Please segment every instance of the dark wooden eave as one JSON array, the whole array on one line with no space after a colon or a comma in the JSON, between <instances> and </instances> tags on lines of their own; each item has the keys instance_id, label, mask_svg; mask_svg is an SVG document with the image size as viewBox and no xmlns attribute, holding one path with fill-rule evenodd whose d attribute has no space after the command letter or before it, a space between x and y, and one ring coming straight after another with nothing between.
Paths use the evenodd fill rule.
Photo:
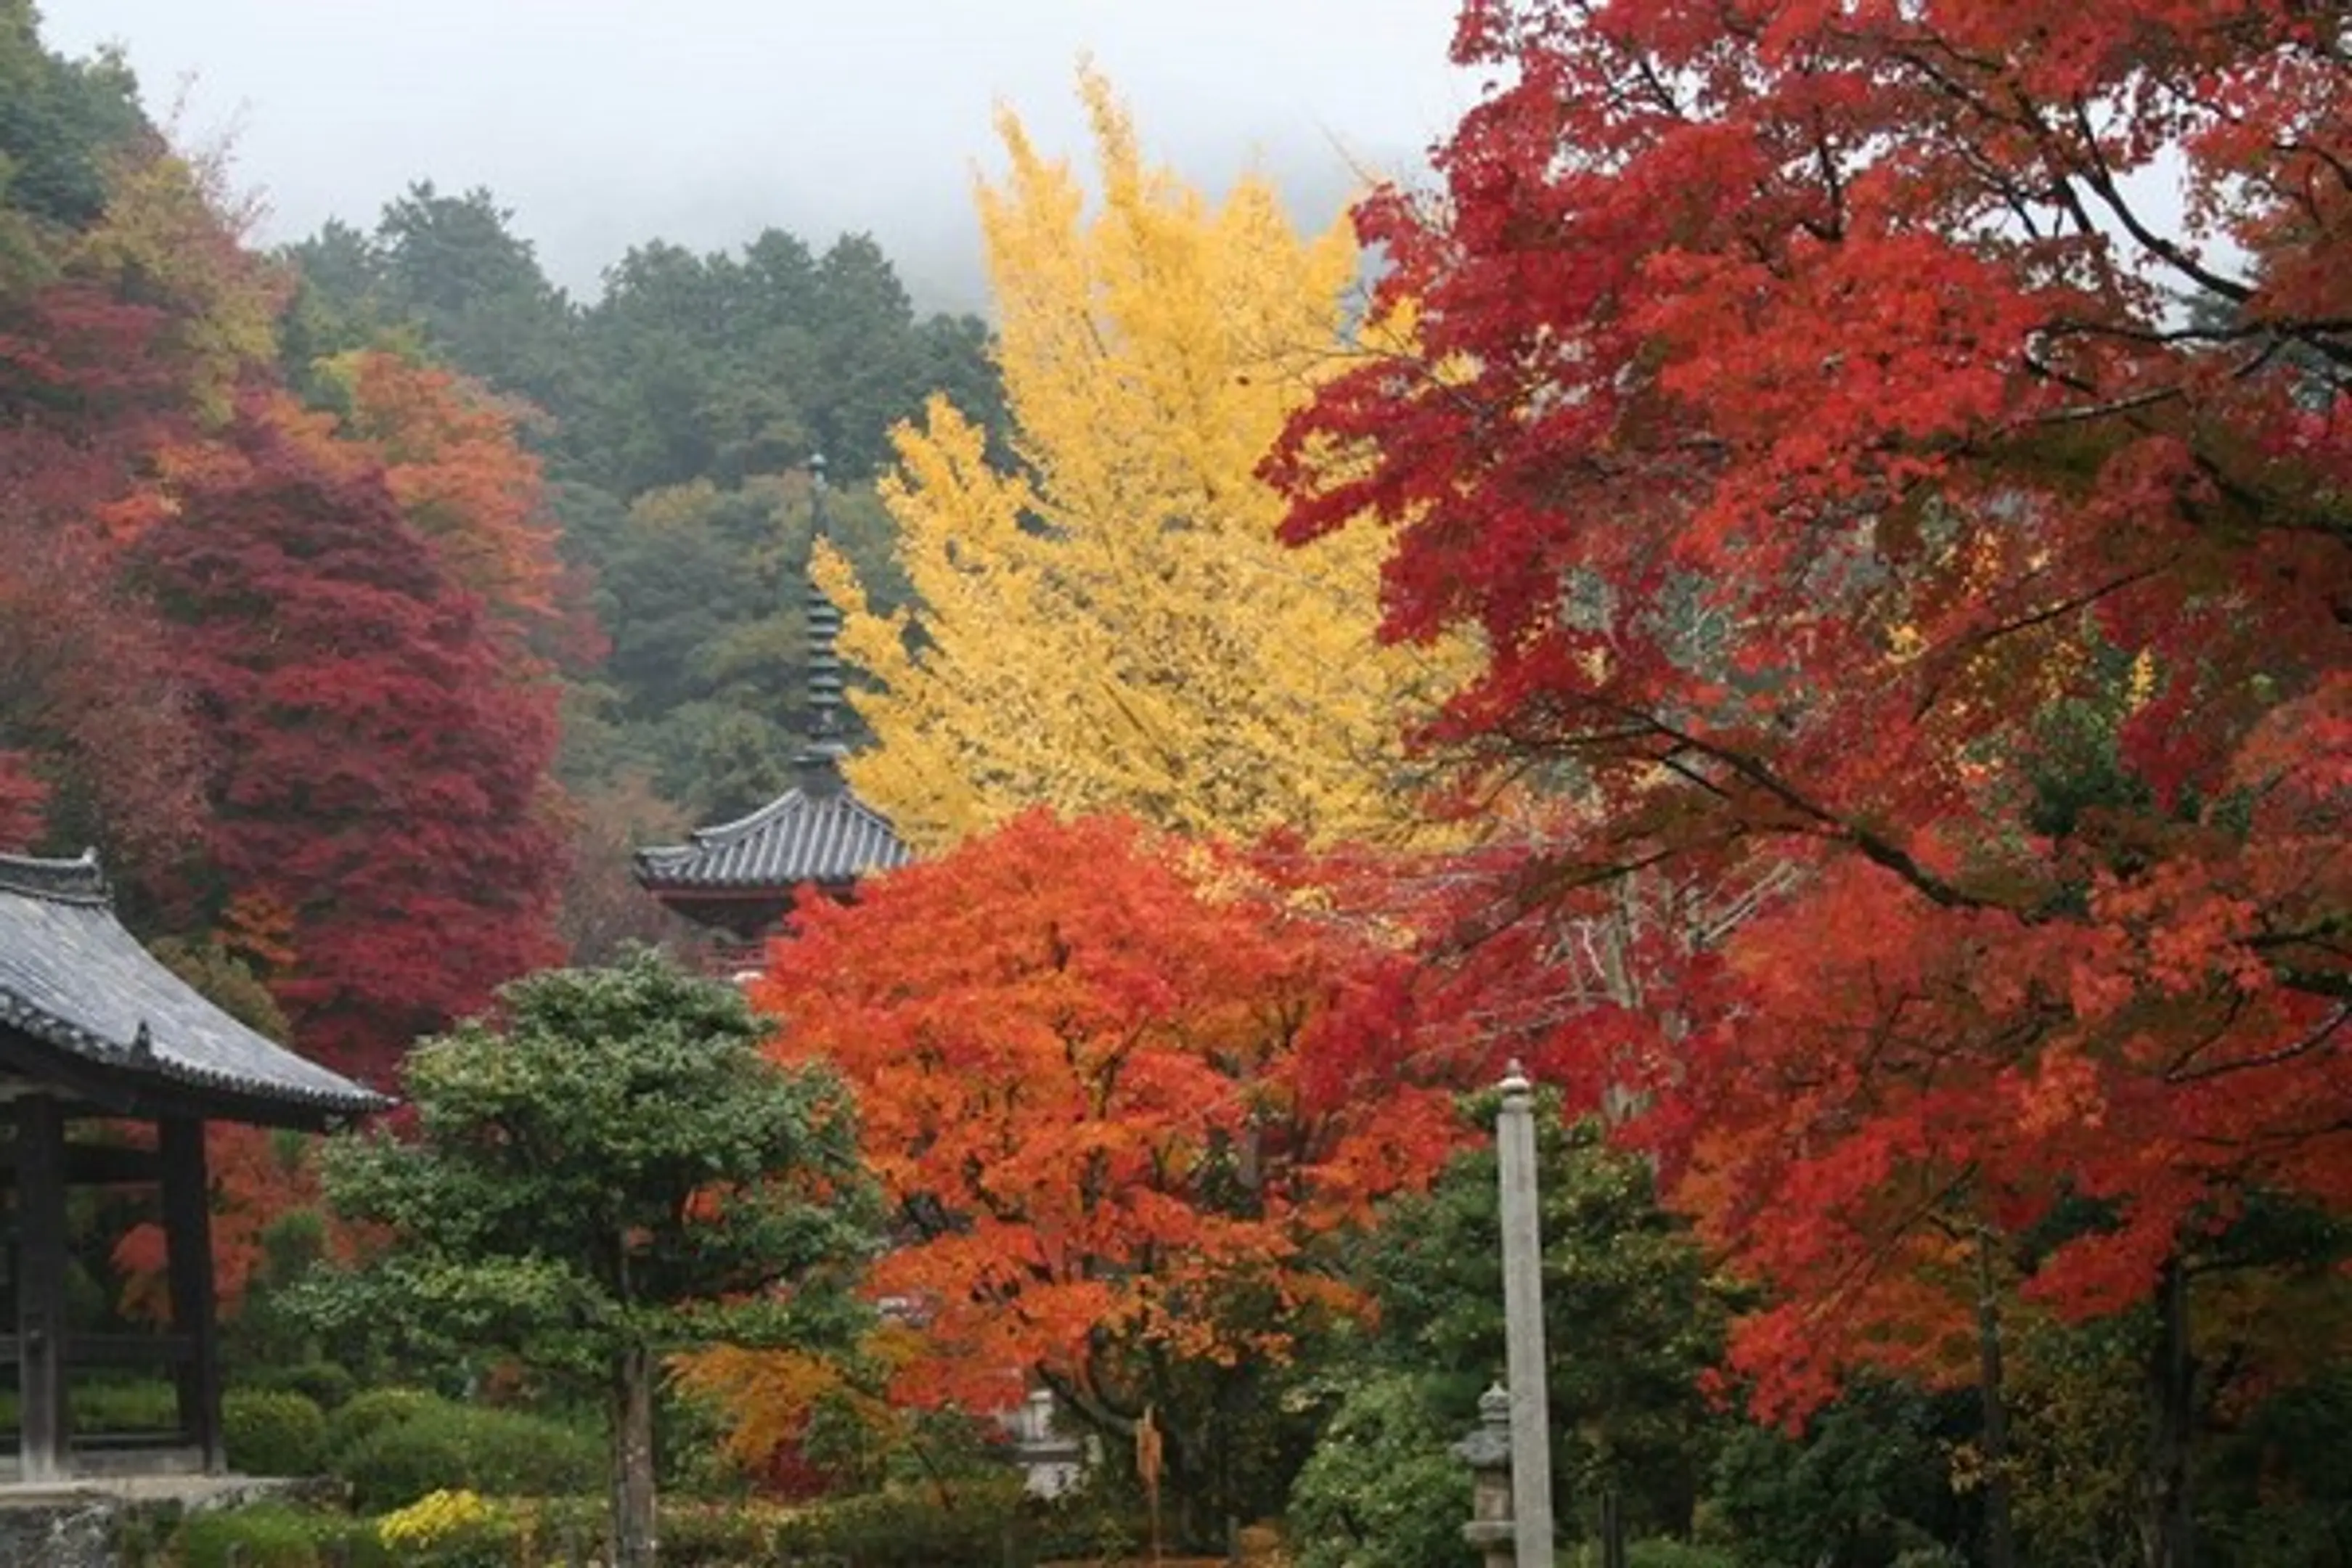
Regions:
<instances>
[{"instance_id":1,"label":"dark wooden eave","mask_svg":"<svg viewBox=\"0 0 2352 1568\"><path fill-rule=\"evenodd\" d=\"M47 1084L111 1115L201 1117L268 1125L317 1127L386 1110L394 1101L289 1050L231 1017L155 959L115 918L109 889L94 855L74 861L0 855L0 1075Z\"/></svg>"}]
</instances>

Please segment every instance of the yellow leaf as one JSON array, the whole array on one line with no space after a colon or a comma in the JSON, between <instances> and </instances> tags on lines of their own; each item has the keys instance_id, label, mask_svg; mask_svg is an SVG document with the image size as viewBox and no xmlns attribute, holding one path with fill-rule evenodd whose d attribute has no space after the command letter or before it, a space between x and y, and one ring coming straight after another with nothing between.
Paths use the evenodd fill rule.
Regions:
<instances>
[{"instance_id":1,"label":"yellow leaf","mask_svg":"<svg viewBox=\"0 0 2352 1568\"><path fill-rule=\"evenodd\" d=\"M1450 682L1445 655L1378 643L1380 531L1349 530L1300 551L1276 539L1284 504L1254 471L1286 420L1337 366L1358 252L1344 224L1302 237L1263 178L1244 178L1218 204L1140 156L1132 123L1102 79L1087 72L1080 86L1092 124L1100 201L1093 212L1073 168L1041 154L1009 111L998 119L1010 174L978 195L1000 325L1000 355L1019 468L992 463L983 433L943 398L895 434L898 462L879 488L900 529L899 560L918 595L914 618L875 615L838 555L820 562L820 581L847 613L842 649L881 687L857 700L881 745L850 763L853 783L920 846L934 849L1036 804L1077 813L1116 809L1177 831L1248 837L1280 826L1315 841L1401 837L1411 829L1413 773L1401 738Z\"/></svg>"}]
</instances>

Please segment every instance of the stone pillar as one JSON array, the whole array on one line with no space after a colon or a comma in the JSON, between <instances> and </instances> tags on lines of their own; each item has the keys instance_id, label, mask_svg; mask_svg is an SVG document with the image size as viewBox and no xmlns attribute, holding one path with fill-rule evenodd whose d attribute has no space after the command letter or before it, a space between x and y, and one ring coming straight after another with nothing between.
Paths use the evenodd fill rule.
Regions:
<instances>
[{"instance_id":1,"label":"stone pillar","mask_svg":"<svg viewBox=\"0 0 2352 1568\"><path fill-rule=\"evenodd\" d=\"M1481 1426L1455 1446L1454 1452L1473 1469L1473 1518L1462 1528L1465 1541L1480 1552L1483 1568L1513 1568L1517 1558L1516 1531L1512 1519L1510 1398L1498 1384L1490 1388L1479 1400Z\"/></svg>"},{"instance_id":2,"label":"stone pillar","mask_svg":"<svg viewBox=\"0 0 2352 1568\"><path fill-rule=\"evenodd\" d=\"M1497 1131L1510 1429L1510 1465L1517 1568L1553 1568L1554 1555L1546 1354L1541 1292L1541 1254L1531 1087L1520 1065L1513 1060L1503 1081Z\"/></svg>"}]
</instances>

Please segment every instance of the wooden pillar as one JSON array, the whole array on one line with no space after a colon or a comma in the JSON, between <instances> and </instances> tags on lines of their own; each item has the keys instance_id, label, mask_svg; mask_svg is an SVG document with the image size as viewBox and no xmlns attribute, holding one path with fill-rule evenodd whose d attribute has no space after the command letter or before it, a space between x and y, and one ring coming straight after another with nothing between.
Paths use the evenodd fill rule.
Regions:
<instances>
[{"instance_id":1,"label":"wooden pillar","mask_svg":"<svg viewBox=\"0 0 2352 1568\"><path fill-rule=\"evenodd\" d=\"M209 1229L209 1185L203 1121L193 1117L168 1117L158 1121L160 1179L173 1331L186 1345L186 1357L177 1369L179 1426L184 1439L200 1451L205 1473L216 1474L225 1470L214 1271Z\"/></svg>"},{"instance_id":2,"label":"wooden pillar","mask_svg":"<svg viewBox=\"0 0 2352 1568\"><path fill-rule=\"evenodd\" d=\"M19 1375L21 1479L34 1482L56 1480L66 1474L68 1431L65 1387L66 1185L64 1176L64 1120L59 1103L48 1095L32 1092L16 1101Z\"/></svg>"}]
</instances>

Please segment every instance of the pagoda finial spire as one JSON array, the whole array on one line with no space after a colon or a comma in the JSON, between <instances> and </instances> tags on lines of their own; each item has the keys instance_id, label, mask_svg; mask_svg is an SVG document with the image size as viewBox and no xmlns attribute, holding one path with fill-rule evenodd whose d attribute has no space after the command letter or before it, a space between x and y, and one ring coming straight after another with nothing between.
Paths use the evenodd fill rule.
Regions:
<instances>
[{"instance_id":1,"label":"pagoda finial spire","mask_svg":"<svg viewBox=\"0 0 2352 1568\"><path fill-rule=\"evenodd\" d=\"M818 584L814 564L817 551L827 536L829 523L825 461L822 454L812 454L808 463L811 478L811 529L810 563L805 587L806 654L806 731L800 760L803 788L814 792L840 787L839 761L846 750L841 739L840 713L843 680L836 643L843 617Z\"/></svg>"}]
</instances>

